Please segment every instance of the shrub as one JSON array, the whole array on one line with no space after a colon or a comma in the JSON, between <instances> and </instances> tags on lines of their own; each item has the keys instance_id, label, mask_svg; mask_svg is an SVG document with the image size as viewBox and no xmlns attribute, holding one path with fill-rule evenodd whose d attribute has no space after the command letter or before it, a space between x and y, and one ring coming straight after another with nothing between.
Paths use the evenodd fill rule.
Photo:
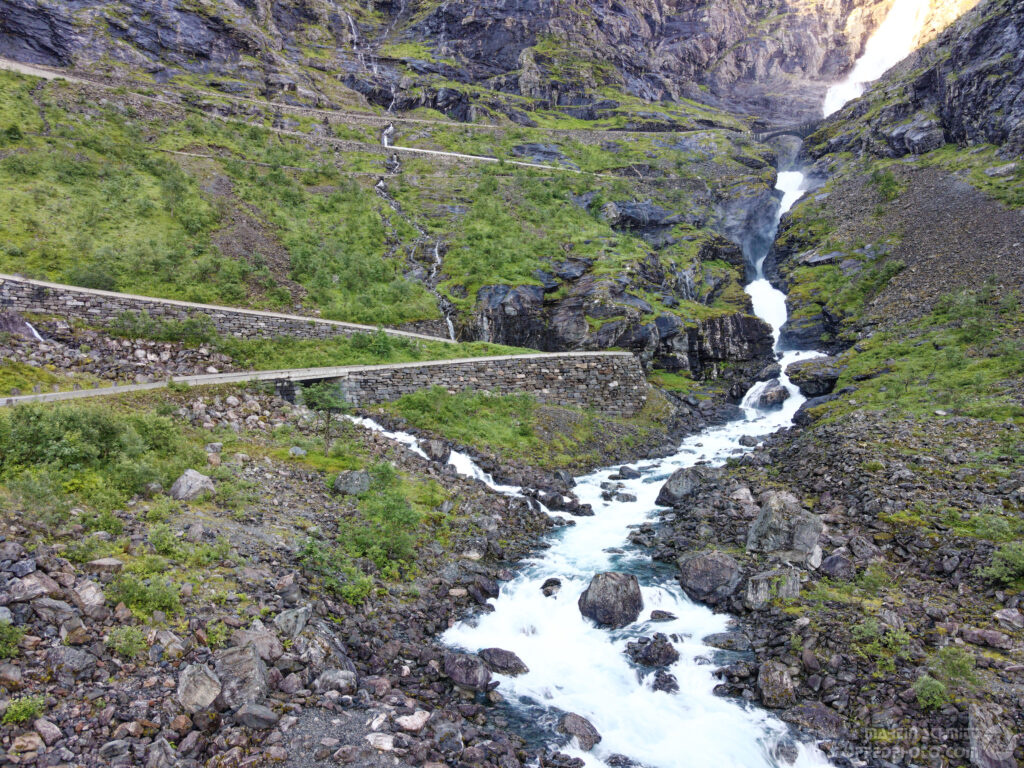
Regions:
<instances>
[{"instance_id":1,"label":"shrub","mask_svg":"<svg viewBox=\"0 0 1024 768\"><path fill-rule=\"evenodd\" d=\"M179 591L173 583L157 579L143 580L126 573L113 582L108 590L109 598L116 602L122 602L134 612L148 618L157 610L162 611L169 616L179 613L181 608Z\"/></svg>"},{"instance_id":2,"label":"shrub","mask_svg":"<svg viewBox=\"0 0 1024 768\"><path fill-rule=\"evenodd\" d=\"M19 724L31 721L40 717L45 710L45 696L39 695L35 696L25 696L11 700L1 722L5 724Z\"/></svg>"},{"instance_id":3,"label":"shrub","mask_svg":"<svg viewBox=\"0 0 1024 768\"><path fill-rule=\"evenodd\" d=\"M940 649L931 662L930 667L937 677L952 685L972 688L979 684L979 680L975 670L976 660L971 653L957 646L950 645Z\"/></svg>"},{"instance_id":4,"label":"shrub","mask_svg":"<svg viewBox=\"0 0 1024 768\"><path fill-rule=\"evenodd\" d=\"M982 575L991 580L1007 585L1012 585L1024 579L1024 543L1016 542L1003 545L994 553L991 564L981 571Z\"/></svg>"},{"instance_id":5,"label":"shrub","mask_svg":"<svg viewBox=\"0 0 1024 768\"><path fill-rule=\"evenodd\" d=\"M105 641L105 645L124 658L131 660L145 652L148 646L144 634L138 627L130 626L120 626L112 629Z\"/></svg>"},{"instance_id":6,"label":"shrub","mask_svg":"<svg viewBox=\"0 0 1024 768\"><path fill-rule=\"evenodd\" d=\"M21 627L17 627L8 622L0 622L0 659L12 658L18 654L18 644L21 638L25 633L25 629Z\"/></svg>"},{"instance_id":7,"label":"shrub","mask_svg":"<svg viewBox=\"0 0 1024 768\"><path fill-rule=\"evenodd\" d=\"M950 699L946 685L940 681L924 673L913 685L913 689L916 695L918 705L924 710L932 710L939 709L949 703Z\"/></svg>"}]
</instances>

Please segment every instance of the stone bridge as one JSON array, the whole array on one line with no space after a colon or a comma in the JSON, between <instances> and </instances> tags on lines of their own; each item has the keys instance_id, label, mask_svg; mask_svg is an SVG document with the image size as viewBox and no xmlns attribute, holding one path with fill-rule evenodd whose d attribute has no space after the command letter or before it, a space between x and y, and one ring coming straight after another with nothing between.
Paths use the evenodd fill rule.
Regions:
<instances>
[{"instance_id":1,"label":"stone bridge","mask_svg":"<svg viewBox=\"0 0 1024 768\"><path fill-rule=\"evenodd\" d=\"M764 131L752 133L753 138L758 142L763 143L780 136L789 135L804 139L816 131L821 124L821 120L815 120L784 127L770 127Z\"/></svg>"}]
</instances>

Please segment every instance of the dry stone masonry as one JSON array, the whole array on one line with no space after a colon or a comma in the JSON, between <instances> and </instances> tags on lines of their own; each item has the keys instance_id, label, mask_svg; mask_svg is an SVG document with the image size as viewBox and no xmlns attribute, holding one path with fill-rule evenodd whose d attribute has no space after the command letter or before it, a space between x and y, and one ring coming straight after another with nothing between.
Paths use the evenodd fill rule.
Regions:
<instances>
[{"instance_id":1,"label":"dry stone masonry","mask_svg":"<svg viewBox=\"0 0 1024 768\"><path fill-rule=\"evenodd\" d=\"M647 385L642 367L636 357L627 352L549 354L483 358L353 368L338 378L342 394L349 403L359 406L386 402L425 388L440 386L452 392L471 390L491 391L502 394L530 393L543 403L594 408L610 415L633 416L646 402Z\"/></svg>"},{"instance_id":2,"label":"dry stone masonry","mask_svg":"<svg viewBox=\"0 0 1024 768\"><path fill-rule=\"evenodd\" d=\"M321 339L376 331L375 327L309 317L140 296L64 285L0 274L0 308L19 312L54 315L69 319L83 320L94 326L107 326L123 314L146 312L152 319L181 321L204 313L211 319L218 333L243 338L264 338L278 336L307 339ZM384 329L390 335L448 343L448 339L407 332Z\"/></svg>"}]
</instances>

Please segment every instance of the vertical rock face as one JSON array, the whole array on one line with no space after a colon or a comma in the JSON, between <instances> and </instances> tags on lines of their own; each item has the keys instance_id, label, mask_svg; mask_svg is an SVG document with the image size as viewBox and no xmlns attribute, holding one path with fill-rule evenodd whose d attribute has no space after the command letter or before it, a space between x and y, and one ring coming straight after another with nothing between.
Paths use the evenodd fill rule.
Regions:
<instances>
[{"instance_id":1,"label":"vertical rock face","mask_svg":"<svg viewBox=\"0 0 1024 768\"><path fill-rule=\"evenodd\" d=\"M1004 154L1015 156L1024 155L1024 59L1018 55L1024 43L1024 7L1020 3L986 0L881 80L867 97L851 106L827 129L827 141L811 143L812 155L841 151L865 151L890 158L925 153L948 142L963 144L991 143L1003 146ZM966 1L955 7L974 5Z\"/></svg>"},{"instance_id":2,"label":"vertical rock face","mask_svg":"<svg viewBox=\"0 0 1024 768\"><path fill-rule=\"evenodd\" d=\"M152 71L173 68L234 77L267 93L319 87L296 65L294 53L313 29L317 40L330 39L338 53L336 73L368 99L401 109L428 105L464 120L472 116L471 98L458 90L416 82L418 74L439 74L452 81L475 83L538 100L540 106L566 109L587 120L610 105L597 89L610 85L650 101L694 97L793 122L815 115L824 89L848 69L894 0L819 0L811 12L780 0L741 4L727 0L597 0L585 3L552 3L539 0L467 0L442 3L412 24L404 3L377 3L378 16L367 16L364 4L349 0L318 4L287 0L270 5L211 0L195 5L140 2L0 0L0 51L26 62L60 65L122 61ZM383 61L370 72L359 62L376 39L410 39L436 49L439 60L418 60L414 75ZM929 36L974 0L934 1ZM562 62L569 59L612 65L579 67L571 80L556 76Z\"/></svg>"}]
</instances>

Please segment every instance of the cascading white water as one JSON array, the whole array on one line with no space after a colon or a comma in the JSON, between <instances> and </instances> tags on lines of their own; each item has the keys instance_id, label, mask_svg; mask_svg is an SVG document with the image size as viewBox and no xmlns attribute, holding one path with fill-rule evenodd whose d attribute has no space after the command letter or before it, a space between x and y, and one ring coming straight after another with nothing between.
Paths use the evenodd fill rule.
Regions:
<instances>
[{"instance_id":1,"label":"cascading white water","mask_svg":"<svg viewBox=\"0 0 1024 768\"><path fill-rule=\"evenodd\" d=\"M845 104L862 95L866 85L878 79L889 69L912 53L915 45L927 21L930 0L896 0L883 22L868 40L864 52L845 79L828 90L823 107L823 114L826 118L841 109Z\"/></svg>"},{"instance_id":2,"label":"cascading white water","mask_svg":"<svg viewBox=\"0 0 1024 768\"><path fill-rule=\"evenodd\" d=\"M602 487L617 471L609 468L578 479L575 491L581 502L591 504L596 515L577 519L574 526L562 527L543 556L525 562L517 578L503 585L492 611L455 625L443 636L447 644L474 652L492 646L514 651L530 669L519 677L496 676L514 714L535 737L555 740L554 726L562 712L574 712L591 720L603 739L589 754L572 743L562 750L583 760L591 768L609 765L603 760L620 753L650 768L767 768L782 765L775 748L792 738L786 725L764 710L715 695L715 662L730 655L703 644L704 636L727 629L729 619L685 598L672 573L653 565L647 553L625 542L631 527L649 521L656 513L656 497L665 478L676 469L701 463L718 464L746 450L738 442L745 434L765 435L788 425L804 399L784 375L780 379L791 393L781 409L763 410L756 408L758 385L742 401L744 417L686 439L672 457L636 463L641 478L621 481L621 491L636 497L636 501L605 501ZM641 583L646 613L635 624L613 631L599 629L581 616L576 602L594 574L610 570L634 572ZM669 669L680 685L676 694L653 690L653 671L634 667L623 651L628 641L658 632L668 635L681 656ZM763 253L753 264L755 279L748 287L757 314L772 325L776 336L786 318L785 297L763 278ZM502 493L521 496L521 489L499 484L464 454L453 450L449 461L460 474L474 478ZM779 216L801 196L803 174L782 172L777 186L783 193ZM797 744L796 768L828 766L826 759L813 744ZM562 589L552 597L544 597L540 586L551 577L561 579ZM387 432L419 453L423 454L414 436ZM670 612L676 618L657 622L648 618L654 608ZM790 353L782 355L782 366L815 353ZM383 428L369 420L354 420L382 432Z\"/></svg>"},{"instance_id":3,"label":"cascading white water","mask_svg":"<svg viewBox=\"0 0 1024 768\"><path fill-rule=\"evenodd\" d=\"M45 340L31 323L25 321L25 324L31 333L34 339L40 342L44 342Z\"/></svg>"}]
</instances>

